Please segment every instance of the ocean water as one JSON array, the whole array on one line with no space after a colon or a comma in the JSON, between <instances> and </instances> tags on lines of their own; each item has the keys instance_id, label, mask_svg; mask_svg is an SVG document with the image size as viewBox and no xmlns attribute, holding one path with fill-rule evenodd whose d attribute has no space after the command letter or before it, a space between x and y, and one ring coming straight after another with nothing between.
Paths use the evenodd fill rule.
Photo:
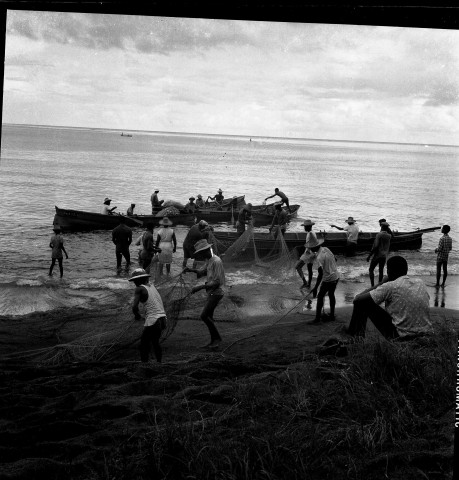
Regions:
<instances>
[{"instance_id":1,"label":"ocean water","mask_svg":"<svg viewBox=\"0 0 459 480\"><path fill-rule=\"evenodd\" d=\"M20 315L64 307L99 305L112 300L117 293L132 288L127 281L129 270L117 274L111 231L64 234L69 260L64 259L64 279L60 282L57 265L53 278L47 276L51 255L50 242L55 206L99 212L105 196L110 196L120 212L125 213L130 203L136 203L136 213L150 213L150 196L156 186L160 189L159 197L186 203L189 196L201 193L204 198L222 188L225 196L245 195L246 201L259 204L278 187L288 195L291 204L300 204L299 217L313 219L316 230L331 230L330 224L343 225L348 216L355 217L362 231L378 231L378 218L385 217L393 230L407 231L450 223L453 248L449 263L450 287L447 306L458 308L457 294L459 257L456 240L459 193L459 146L445 146L355 142L131 131L132 137L123 137L115 130L3 125L0 166L0 223L0 315ZM426 277L435 274L435 249L441 234L437 232L423 234L423 247L418 251L403 252L409 263L410 273ZM340 257L338 264L343 284L368 284L368 265L363 254L351 259ZM274 283L275 279L252 270L252 268L227 270L228 284ZM183 254L181 247L188 227L176 226L178 249L173 263L172 276L179 273ZM290 224L290 231L303 231L299 219ZM299 282L296 272L292 272L291 284ZM232 229L232 225L218 225L216 229ZM131 247L131 254L135 261L137 247ZM142 230L135 230L134 236L140 235Z\"/></svg>"}]
</instances>

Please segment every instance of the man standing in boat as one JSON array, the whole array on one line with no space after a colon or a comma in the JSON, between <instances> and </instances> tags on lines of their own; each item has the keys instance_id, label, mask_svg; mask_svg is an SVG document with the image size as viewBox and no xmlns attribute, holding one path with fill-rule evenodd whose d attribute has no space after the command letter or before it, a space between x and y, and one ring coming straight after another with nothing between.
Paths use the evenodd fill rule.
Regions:
<instances>
[{"instance_id":1,"label":"man standing in boat","mask_svg":"<svg viewBox=\"0 0 459 480\"><path fill-rule=\"evenodd\" d=\"M201 194L198 194L197 197L195 204L196 204L197 209L203 208L205 207L205 203L203 199Z\"/></svg>"},{"instance_id":2,"label":"man standing in boat","mask_svg":"<svg viewBox=\"0 0 459 480\"><path fill-rule=\"evenodd\" d=\"M164 200L159 200L158 196L159 190L160 189L155 189L153 194L151 195L152 213L156 213L157 211L161 209L161 207L164 202Z\"/></svg>"},{"instance_id":3,"label":"man standing in boat","mask_svg":"<svg viewBox=\"0 0 459 480\"><path fill-rule=\"evenodd\" d=\"M355 255L358 239L359 232L359 228L356 224L356 220L353 219L353 217L349 217L346 221L348 225L344 227L340 227L332 224L330 226L339 230L347 232L346 256L350 257Z\"/></svg>"},{"instance_id":4,"label":"man standing in boat","mask_svg":"<svg viewBox=\"0 0 459 480\"><path fill-rule=\"evenodd\" d=\"M289 204L289 200L287 196L281 191L280 192L279 188L275 188L275 193L272 195L265 198L265 202L266 201L271 198L272 198L277 195L278 196L281 198L281 207L284 203L286 205L290 213L292 213Z\"/></svg>"},{"instance_id":5,"label":"man standing in boat","mask_svg":"<svg viewBox=\"0 0 459 480\"><path fill-rule=\"evenodd\" d=\"M189 200L189 202L185 205L184 210L187 213L191 213L191 214L195 213L196 209L196 203L194 203L195 199L195 197L190 197Z\"/></svg>"},{"instance_id":6,"label":"man standing in boat","mask_svg":"<svg viewBox=\"0 0 459 480\"><path fill-rule=\"evenodd\" d=\"M245 225L252 221L252 205L253 204L249 203L248 204L241 208L238 214L238 221L237 219L236 225L238 236L241 236L245 231Z\"/></svg>"},{"instance_id":7,"label":"man standing in boat","mask_svg":"<svg viewBox=\"0 0 459 480\"><path fill-rule=\"evenodd\" d=\"M119 220L119 225L113 229L112 234L112 240L116 247L116 251L117 269L119 270L121 267L122 257L124 257L126 261L126 269L130 264L130 256L129 247L132 241L132 232L131 228L125 225L125 217L120 215Z\"/></svg>"},{"instance_id":8,"label":"man standing in boat","mask_svg":"<svg viewBox=\"0 0 459 480\"><path fill-rule=\"evenodd\" d=\"M281 233L284 237L286 231L288 220L288 215L286 211L285 211L279 203L275 207L275 212L269 231L271 233L274 227L274 225L276 225L280 228L281 232ZM277 230L276 228L275 237L276 238L277 236Z\"/></svg>"},{"instance_id":9,"label":"man standing in boat","mask_svg":"<svg viewBox=\"0 0 459 480\"><path fill-rule=\"evenodd\" d=\"M127 209L127 215L130 216L134 215L134 211L136 204L132 203L131 202L131 206Z\"/></svg>"},{"instance_id":10,"label":"man standing in boat","mask_svg":"<svg viewBox=\"0 0 459 480\"><path fill-rule=\"evenodd\" d=\"M104 200L104 204L102 208L100 213L102 214L109 215L113 214L113 212L117 207L115 206L111 208L110 207L111 199L108 197L107 196Z\"/></svg>"},{"instance_id":11,"label":"man standing in boat","mask_svg":"<svg viewBox=\"0 0 459 480\"><path fill-rule=\"evenodd\" d=\"M211 199L209 200L215 201L221 208L221 205L224 199L223 192L220 187L218 190L218 192L214 197L208 196L207 200Z\"/></svg>"}]
</instances>

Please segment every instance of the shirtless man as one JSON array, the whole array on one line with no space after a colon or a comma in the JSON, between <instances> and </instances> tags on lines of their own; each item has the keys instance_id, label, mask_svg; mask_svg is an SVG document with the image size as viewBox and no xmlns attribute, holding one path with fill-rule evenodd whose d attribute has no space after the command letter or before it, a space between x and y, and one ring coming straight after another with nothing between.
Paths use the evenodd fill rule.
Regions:
<instances>
[{"instance_id":1,"label":"shirtless man","mask_svg":"<svg viewBox=\"0 0 459 480\"><path fill-rule=\"evenodd\" d=\"M281 198L281 207L285 202L285 204L291 214L291 210L289 204L289 200L287 196L281 191L280 192L279 188L275 188L275 193L272 195L265 198L265 202L266 201L271 198L272 198L277 195L278 196Z\"/></svg>"}]
</instances>

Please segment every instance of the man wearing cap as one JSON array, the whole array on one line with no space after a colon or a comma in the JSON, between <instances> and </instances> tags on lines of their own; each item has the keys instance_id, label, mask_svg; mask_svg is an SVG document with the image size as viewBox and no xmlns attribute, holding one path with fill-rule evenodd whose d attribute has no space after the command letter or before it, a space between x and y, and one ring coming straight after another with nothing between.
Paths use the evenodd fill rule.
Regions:
<instances>
[{"instance_id":1,"label":"man wearing cap","mask_svg":"<svg viewBox=\"0 0 459 480\"><path fill-rule=\"evenodd\" d=\"M161 206L164 202L164 200L159 200L158 197L159 189L155 189L153 194L151 195L152 213L156 213L161 207Z\"/></svg>"},{"instance_id":2,"label":"man wearing cap","mask_svg":"<svg viewBox=\"0 0 459 480\"><path fill-rule=\"evenodd\" d=\"M273 225L277 225L280 229L281 233L284 237L286 231L288 220L288 215L286 211L285 211L279 203L275 207L275 213L273 217L272 223L269 229L270 234L275 226ZM275 237L277 235L277 231L276 229L276 233Z\"/></svg>"},{"instance_id":3,"label":"man wearing cap","mask_svg":"<svg viewBox=\"0 0 459 480\"><path fill-rule=\"evenodd\" d=\"M182 266L186 269L188 258L194 258L194 246L200 239L209 239L209 233L212 229L205 220L201 220L196 224L191 227L186 236L183 243L183 249L184 257ZM197 260L193 260L193 268L196 268L197 264Z\"/></svg>"},{"instance_id":4,"label":"man wearing cap","mask_svg":"<svg viewBox=\"0 0 459 480\"><path fill-rule=\"evenodd\" d=\"M358 239L359 232L359 228L356 224L356 220L353 219L353 217L349 217L346 221L348 225L344 227L340 227L335 225L330 225L330 226L346 232L347 234L346 252L346 256L350 257L355 255Z\"/></svg>"},{"instance_id":5,"label":"man wearing cap","mask_svg":"<svg viewBox=\"0 0 459 480\"><path fill-rule=\"evenodd\" d=\"M129 247L132 241L132 232L131 228L126 225L124 216L119 216L119 225L113 229L112 234L112 240L116 247L116 251L117 269L121 268L122 257L124 257L126 261L126 267L130 266L130 256Z\"/></svg>"},{"instance_id":6,"label":"man wearing cap","mask_svg":"<svg viewBox=\"0 0 459 480\"><path fill-rule=\"evenodd\" d=\"M117 207L115 206L111 208L110 207L111 199L108 197L107 196L104 200L104 204L101 210L101 214L111 215L112 213Z\"/></svg>"},{"instance_id":7,"label":"man wearing cap","mask_svg":"<svg viewBox=\"0 0 459 480\"><path fill-rule=\"evenodd\" d=\"M337 269L335 256L333 254L328 248L322 246L324 239L312 240L309 244L309 249L316 254L317 264L318 262L318 276L316 284L312 290L314 298L317 296L317 303L315 319L310 323L315 324L320 323L321 319L321 313L324 303L324 298L326 294L328 294L330 305L330 315L324 315L322 318L325 320L335 320L334 316L336 301L334 293L339 279L339 275ZM319 284L321 289L318 290Z\"/></svg>"},{"instance_id":8,"label":"man wearing cap","mask_svg":"<svg viewBox=\"0 0 459 480\"><path fill-rule=\"evenodd\" d=\"M195 203L197 208L203 208L205 207L205 203L203 199L201 194L199 194L198 193L197 198Z\"/></svg>"},{"instance_id":9,"label":"man wearing cap","mask_svg":"<svg viewBox=\"0 0 459 480\"><path fill-rule=\"evenodd\" d=\"M289 200L287 196L281 191L280 192L279 188L275 188L275 193L272 195L265 198L265 202L266 201L271 198L272 198L277 195L278 196L281 198L281 207L285 202L285 204L291 214L291 210L289 204Z\"/></svg>"},{"instance_id":10,"label":"man wearing cap","mask_svg":"<svg viewBox=\"0 0 459 480\"><path fill-rule=\"evenodd\" d=\"M402 337L409 338L415 336L433 333L432 325L430 319L429 295L422 280L408 276L408 265L406 259L401 256L392 256L387 261L387 276L382 283L359 294L353 299L354 307L349 327L344 331L348 334L357 337L365 337L366 324L368 317L381 334L387 339ZM385 302L385 309L378 305Z\"/></svg>"},{"instance_id":11,"label":"man wearing cap","mask_svg":"<svg viewBox=\"0 0 459 480\"><path fill-rule=\"evenodd\" d=\"M134 211L136 204L132 203L131 202L131 206L127 209L127 216L131 216L134 215Z\"/></svg>"},{"instance_id":12,"label":"man wearing cap","mask_svg":"<svg viewBox=\"0 0 459 480\"><path fill-rule=\"evenodd\" d=\"M49 276L52 276L52 272L55 265L56 260L58 261L60 272L60 278L64 277L63 276L63 257L62 252L64 252L67 260L68 259L68 255L64 247L64 241L60 233L61 231L60 227L56 225L53 228L54 234L51 238L49 246L52 250L52 262L49 271Z\"/></svg>"},{"instance_id":13,"label":"man wearing cap","mask_svg":"<svg viewBox=\"0 0 459 480\"><path fill-rule=\"evenodd\" d=\"M317 243L317 239L316 234L312 230L312 225L316 224L309 219L306 219L303 224L306 234L305 249L304 253L300 257L300 258L295 266L295 268L303 282L302 288L310 288L313 276L313 264L317 255L310 250L310 245L314 245ZM308 275L308 281L307 283L302 269L305 264L307 265Z\"/></svg>"},{"instance_id":14,"label":"man wearing cap","mask_svg":"<svg viewBox=\"0 0 459 480\"><path fill-rule=\"evenodd\" d=\"M220 334L215 326L213 316L215 309L224 296L226 288L225 274L222 261L218 256L214 255L211 249L211 245L205 239L201 239L195 245L195 260L200 261L208 260L206 264L202 269L198 270L194 268L185 267L184 272L192 272L197 274L197 278L207 275L207 283L194 287L191 292L193 294L203 289L207 292L207 300L199 318L207 325L211 338L211 342L205 347L213 348L217 347L222 341Z\"/></svg>"},{"instance_id":15,"label":"man wearing cap","mask_svg":"<svg viewBox=\"0 0 459 480\"><path fill-rule=\"evenodd\" d=\"M238 236L240 236L245 232L245 228L246 224L250 224L252 220L252 205L253 204L249 203L248 204L243 206L239 211L238 216L238 218L236 222L236 225Z\"/></svg>"},{"instance_id":16,"label":"man wearing cap","mask_svg":"<svg viewBox=\"0 0 459 480\"><path fill-rule=\"evenodd\" d=\"M191 214L195 213L196 209L196 204L194 203L195 197L190 197L189 200L189 202L185 205L184 210L187 213L191 213Z\"/></svg>"},{"instance_id":17,"label":"man wearing cap","mask_svg":"<svg viewBox=\"0 0 459 480\"><path fill-rule=\"evenodd\" d=\"M218 204L221 205L224 199L223 192L221 189L218 189L218 192L214 197L208 196L208 201L209 199L213 201L214 201Z\"/></svg>"},{"instance_id":18,"label":"man wearing cap","mask_svg":"<svg viewBox=\"0 0 459 480\"><path fill-rule=\"evenodd\" d=\"M150 275L141 267L133 271L129 281L134 282L135 286L134 299L132 309L136 320L142 320L139 309L139 303L144 304L145 321L140 343L140 354L142 363L148 362L151 345L153 345L154 354L159 364L162 360L162 350L159 342L161 333L166 326L167 318L161 297L154 285L150 284L149 279Z\"/></svg>"},{"instance_id":19,"label":"man wearing cap","mask_svg":"<svg viewBox=\"0 0 459 480\"><path fill-rule=\"evenodd\" d=\"M381 283L383 279L383 272L390 246L391 236L388 232L389 224L386 222L380 222L381 231L377 233L371 250L367 258L367 263L373 257L370 263L369 272L371 286L374 287L374 270L378 264L379 268L379 283Z\"/></svg>"},{"instance_id":20,"label":"man wearing cap","mask_svg":"<svg viewBox=\"0 0 459 480\"><path fill-rule=\"evenodd\" d=\"M387 231L391 236L393 239L394 235L387 222L385 218L383 218L379 220L380 227L381 225L381 224L385 222L388 226Z\"/></svg>"}]
</instances>

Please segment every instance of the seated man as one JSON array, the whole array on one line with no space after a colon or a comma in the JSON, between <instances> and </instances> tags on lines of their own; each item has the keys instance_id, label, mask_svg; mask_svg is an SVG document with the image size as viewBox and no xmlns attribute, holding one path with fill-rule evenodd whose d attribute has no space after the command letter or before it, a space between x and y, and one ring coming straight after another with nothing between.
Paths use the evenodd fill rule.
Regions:
<instances>
[{"instance_id":1,"label":"seated man","mask_svg":"<svg viewBox=\"0 0 459 480\"><path fill-rule=\"evenodd\" d=\"M419 335L434 333L429 314L429 296L422 280L407 276L408 268L406 260L400 256L392 256L387 261L387 277L376 287L365 291L355 297L352 317L347 332L351 336L364 337L365 333L367 318L371 320L375 326L386 339L407 338ZM378 305L385 301L385 310Z\"/></svg>"},{"instance_id":2,"label":"seated man","mask_svg":"<svg viewBox=\"0 0 459 480\"><path fill-rule=\"evenodd\" d=\"M185 205L184 210L187 213L195 213L196 209L196 204L194 203L195 197L190 197L189 200L189 202Z\"/></svg>"},{"instance_id":3,"label":"seated man","mask_svg":"<svg viewBox=\"0 0 459 480\"><path fill-rule=\"evenodd\" d=\"M197 209L206 207L205 206L205 203L203 199L201 194L198 194L197 197L197 199L195 203Z\"/></svg>"}]
</instances>

